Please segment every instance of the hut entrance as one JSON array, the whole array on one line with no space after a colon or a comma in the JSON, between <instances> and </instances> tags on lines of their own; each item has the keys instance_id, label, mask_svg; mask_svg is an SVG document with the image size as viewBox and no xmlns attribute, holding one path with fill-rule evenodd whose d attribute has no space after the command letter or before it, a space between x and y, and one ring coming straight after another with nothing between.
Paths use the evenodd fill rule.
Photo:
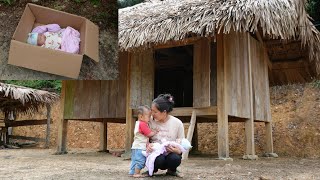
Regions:
<instances>
[{"instance_id":1,"label":"hut entrance","mask_svg":"<svg viewBox=\"0 0 320 180\"><path fill-rule=\"evenodd\" d=\"M193 45L189 45L187 46L182 46L170 48L163 49L159 49L155 51L155 84L154 93L155 97L163 93L171 93L174 97L175 103L175 107L193 107Z\"/></svg>"}]
</instances>

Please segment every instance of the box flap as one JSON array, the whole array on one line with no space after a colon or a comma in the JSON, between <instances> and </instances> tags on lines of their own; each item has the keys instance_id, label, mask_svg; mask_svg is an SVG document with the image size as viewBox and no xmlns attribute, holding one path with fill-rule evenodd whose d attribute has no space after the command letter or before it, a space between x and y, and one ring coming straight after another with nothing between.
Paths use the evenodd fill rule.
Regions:
<instances>
[{"instance_id":1,"label":"box flap","mask_svg":"<svg viewBox=\"0 0 320 180\"><path fill-rule=\"evenodd\" d=\"M28 33L30 33L32 29L32 27L35 21L35 18L30 9L28 5L27 5L17 26L13 35L13 39L17 40L21 42L25 42L27 41Z\"/></svg>"},{"instance_id":2,"label":"box flap","mask_svg":"<svg viewBox=\"0 0 320 180\"><path fill-rule=\"evenodd\" d=\"M88 20L86 20L85 38L84 53L84 54L88 56L92 59L97 62L99 62L99 28L95 24Z\"/></svg>"},{"instance_id":3,"label":"box flap","mask_svg":"<svg viewBox=\"0 0 320 180\"><path fill-rule=\"evenodd\" d=\"M83 56L78 54L73 54L55 50L44 48L38 46L34 46L14 40L12 40L10 47L8 64L19 66L35 70L73 78L78 78L82 62Z\"/></svg>"}]
</instances>

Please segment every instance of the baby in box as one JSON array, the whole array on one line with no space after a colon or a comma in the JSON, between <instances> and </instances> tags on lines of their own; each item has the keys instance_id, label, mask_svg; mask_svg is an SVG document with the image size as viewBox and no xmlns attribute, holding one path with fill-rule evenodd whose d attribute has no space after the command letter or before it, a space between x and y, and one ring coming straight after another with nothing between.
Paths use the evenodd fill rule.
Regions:
<instances>
[{"instance_id":1,"label":"baby in box","mask_svg":"<svg viewBox=\"0 0 320 180\"><path fill-rule=\"evenodd\" d=\"M29 33L27 41L30 44L52 49L57 50L59 50L71 53L77 54L79 53L80 45L80 33L76 30L71 27L68 26L67 28L61 29L59 25L57 24L49 24L47 25L39 26L33 29L31 33Z\"/></svg>"}]
</instances>

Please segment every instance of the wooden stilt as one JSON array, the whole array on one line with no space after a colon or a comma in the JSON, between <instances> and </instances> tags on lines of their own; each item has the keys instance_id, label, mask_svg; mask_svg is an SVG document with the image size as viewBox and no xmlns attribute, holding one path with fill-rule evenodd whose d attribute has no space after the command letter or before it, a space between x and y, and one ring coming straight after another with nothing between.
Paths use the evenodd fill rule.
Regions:
<instances>
[{"instance_id":1,"label":"wooden stilt","mask_svg":"<svg viewBox=\"0 0 320 180\"><path fill-rule=\"evenodd\" d=\"M250 109L250 118L246 119L245 124L245 129L246 147L246 153L243 157L243 159L253 160L259 158L255 155L254 136L254 121L253 102L253 86L252 73L251 56L250 37L249 33L247 33L248 43L248 67L249 73L248 71L249 78L248 76L249 82L249 89Z\"/></svg>"},{"instance_id":2,"label":"wooden stilt","mask_svg":"<svg viewBox=\"0 0 320 180\"><path fill-rule=\"evenodd\" d=\"M46 137L45 148L49 148L50 144L50 132L51 116L51 106L47 104L46 106L47 108L47 124L46 133Z\"/></svg>"},{"instance_id":3,"label":"wooden stilt","mask_svg":"<svg viewBox=\"0 0 320 180\"><path fill-rule=\"evenodd\" d=\"M61 119L61 121L59 125L58 134L58 141L57 154L63 154L67 153L67 134L68 124L68 120L64 119Z\"/></svg>"},{"instance_id":4,"label":"wooden stilt","mask_svg":"<svg viewBox=\"0 0 320 180\"><path fill-rule=\"evenodd\" d=\"M193 110L190 122L190 124L187 135L187 139L190 143L191 142L193 135L196 122L196 112L197 111ZM189 151L188 151L184 153L183 152L182 159L185 159L183 160L187 159L188 159L188 157Z\"/></svg>"},{"instance_id":5,"label":"wooden stilt","mask_svg":"<svg viewBox=\"0 0 320 180\"><path fill-rule=\"evenodd\" d=\"M107 122L105 121L103 122L101 122L100 125L100 144L99 151L102 152L107 152Z\"/></svg>"},{"instance_id":6,"label":"wooden stilt","mask_svg":"<svg viewBox=\"0 0 320 180\"><path fill-rule=\"evenodd\" d=\"M223 35L218 33L217 38L217 106L218 106L217 110L218 132L217 139L218 137L218 158L221 159L229 159L228 128L228 122L227 107L226 105L227 101L226 97L227 99L226 79L227 81L226 74L226 67L224 57L224 52Z\"/></svg>"},{"instance_id":7,"label":"wooden stilt","mask_svg":"<svg viewBox=\"0 0 320 180\"><path fill-rule=\"evenodd\" d=\"M278 157L278 155L277 154L273 152L273 145L272 128L272 123L270 122L265 122L266 139L265 156L270 157Z\"/></svg>"}]
</instances>

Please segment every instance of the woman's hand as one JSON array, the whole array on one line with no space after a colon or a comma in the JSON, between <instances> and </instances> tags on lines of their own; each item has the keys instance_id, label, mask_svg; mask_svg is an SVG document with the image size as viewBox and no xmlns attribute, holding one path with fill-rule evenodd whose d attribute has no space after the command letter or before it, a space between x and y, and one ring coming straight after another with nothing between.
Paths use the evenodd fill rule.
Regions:
<instances>
[{"instance_id":1,"label":"woman's hand","mask_svg":"<svg viewBox=\"0 0 320 180\"><path fill-rule=\"evenodd\" d=\"M170 153L181 154L182 153L180 149L179 148L175 146L169 145L170 146L166 146L166 151Z\"/></svg>"},{"instance_id":2,"label":"woman's hand","mask_svg":"<svg viewBox=\"0 0 320 180\"><path fill-rule=\"evenodd\" d=\"M146 147L146 152L148 153L152 153L153 149L152 146L153 148L153 144L152 143L148 143Z\"/></svg>"}]
</instances>

